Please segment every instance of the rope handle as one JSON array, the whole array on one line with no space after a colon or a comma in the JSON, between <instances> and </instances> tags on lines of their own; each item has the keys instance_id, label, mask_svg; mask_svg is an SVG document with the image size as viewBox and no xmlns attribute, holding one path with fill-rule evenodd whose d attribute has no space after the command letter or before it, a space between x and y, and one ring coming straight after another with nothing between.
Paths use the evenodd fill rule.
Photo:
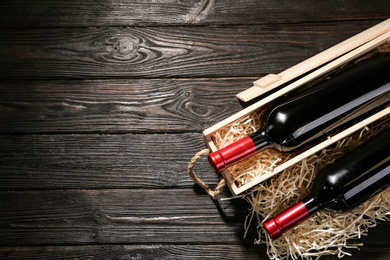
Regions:
<instances>
[{"instance_id":1,"label":"rope handle","mask_svg":"<svg viewBox=\"0 0 390 260\"><path fill-rule=\"evenodd\" d=\"M190 176L194 181L197 184L211 196L214 200L218 199L222 192L223 192L224 188L226 185L226 180L222 178L220 182L217 185L214 191L209 188L209 186L204 183L196 174L194 170L195 165L198 159L205 155L209 154L210 150L208 149L203 149L195 154L195 155L191 160L188 166L188 172Z\"/></svg>"}]
</instances>

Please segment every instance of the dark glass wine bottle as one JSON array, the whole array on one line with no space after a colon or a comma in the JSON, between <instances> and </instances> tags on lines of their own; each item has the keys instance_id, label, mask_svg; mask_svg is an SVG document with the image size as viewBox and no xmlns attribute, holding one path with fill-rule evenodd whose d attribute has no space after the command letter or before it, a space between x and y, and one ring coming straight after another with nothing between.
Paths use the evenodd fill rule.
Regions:
<instances>
[{"instance_id":1,"label":"dark glass wine bottle","mask_svg":"<svg viewBox=\"0 0 390 260\"><path fill-rule=\"evenodd\" d=\"M267 148L273 148L283 152L288 152L304 148L311 144L325 139L328 135L342 130L382 109L390 103L390 53L384 53L362 61L358 65L347 68L329 79L325 80L289 97L267 110L263 117L263 126L255 132L215 152L209 154L208 159L214 171L219 172Z\"/></svg>"},{"instance_id":2,"label":"dark glass wine bottle","mask_svg":"<svg viewBox=\"0 0 390 260\"><path fill-rule=\"evenodd\" d=\"M301 201L277 216L265 222L263 225L265 229L273 239L280 237L283 233L289 230L305 220L318 211L324 209L343 212L349 211L379 192L389 187L390 181L390 128L389 128L366 142L333 163L325 167L319 172L315 178L310 194Z\"/></svg>"}]
</instances>

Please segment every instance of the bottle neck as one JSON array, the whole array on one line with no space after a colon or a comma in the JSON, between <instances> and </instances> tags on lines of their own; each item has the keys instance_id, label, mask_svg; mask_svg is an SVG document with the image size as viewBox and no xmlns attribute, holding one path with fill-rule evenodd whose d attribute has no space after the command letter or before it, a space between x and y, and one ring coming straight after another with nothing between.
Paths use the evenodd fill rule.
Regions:
<instances>
[{"instance_id":1,"label":"bottle neck","mask_svg":"<svg viewBox=\"0 0 390 260\"><path fill-rule=\"evenodd\" d=\"M270 142L268 138L268 134L266 129L261 129L257 131L249 135L249 136L252 140L255 146L257 151L259 152L269 147L270 143Z\"/></svg>"},{"instance_id":2,"label":"bottle neck","mask_svg":"<svg viewBox=\"0 0 390 260\"><path fill-rule=\"evenodd\" d=\"M266 231L268 232L272 239L278 239L282 234L296 226L300 223L307 219L313 214L320 209L320 208L317 202L313 197L309 196L300 202L291 207L277 216L265 222L263 225Z\"/></svg>"},{"instance_id":3,"label":"bottle neck","mask_svg":"<svg viewBox=\"0 0 390 260\"><path fill-rule=\"evenodd\" d=\"M314 214L315 213L320 210L320 205L317 200L316 200L314 196L310 196L310 195L308 196L302 200L302 202L304 205L309 215L310 216Z\"/></svg>"}]
</instances>

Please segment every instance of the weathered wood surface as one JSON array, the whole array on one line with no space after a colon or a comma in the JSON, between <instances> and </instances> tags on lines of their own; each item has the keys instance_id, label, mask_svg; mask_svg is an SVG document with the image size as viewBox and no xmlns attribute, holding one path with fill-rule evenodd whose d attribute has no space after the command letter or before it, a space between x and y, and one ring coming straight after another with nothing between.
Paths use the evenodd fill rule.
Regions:
<instances>
[{"instance_id":1,"label":"weathered wood surface","mask_svg":"<svg viewBox=\"0 0 390 260\"><path fill-rule=\"evenodd\" d=\"M62 259L66 260L75 259L130 259L218 259L226 260L235 259L268 259L265 253L259 254L256 250L252 248L234 245L217 244L212 246L206 245L105 245L79 246L75 247L69 246L41 247L18 247L16 252L14 247L0 247L0 256L4 256L8 259L13 259L17 260L22 259L36 260L47 259ZM354 255L345 259L353 260L364 259L372 260L381 259L388 259L388 253L387 249L381 248L366 248L364 254L360 252L360 257ZM334 256L326 256L320 258L327 260L336 258ZM210 252L206 257L204 252Z\"/></svg>"},{"instance_id":2,"label":"weathered wood surface","mask_svg":"<svg viewBox=\"0 0 390 260\"><path fill-rule=\"evenodd\" d=\"M114 188L133 189L192 188L194 183L186 174L188 162L195 153L204 148L204 144L200 134L140 134L98 135L75 134L69 135L24 135L0 136L1 147L0 152L0 190L53 189L91 189ZM196 168L196 171L208 173L203 175L204 179L211 184L216 184L219 178L209 171L205 158Z\"/></svg>"},{"instance_id":3,"label":"weathered wood surface","mask_svg":"<svg viewBox=\"0 0 390 260\"><path fill-rule=\"evenodd\" d=\"M0 133L127 133L150 132L156 133L189 132L200 132L241 109L240 105L235 98L236 94L252 84L254 78L240 78L236 79L156 79L152 80L144 79L118 80L89 80L32 81L0 81Z\"/></svg>"},{"instance_id":4,"label":"weathered wood surface","mask_svg":"<svg viewBox=\"0 0 390 260\"><path fill-rule=\"evenodd\" d=\"M154 245L105 245L79 246L75 247L71 246L38 247L17 247L16 251L14 247L6 247L0 248L0 256L7 257L7 259L16 259L14 260L25 259L37 260L46 259L62 259L66 260L77 259L119 259L123 260L142 259L208 259L243 259L243 255L247 259L259 259L259 254L252 248L247 248L242 246L221 244L211 245L166 245L156 244ZM374 249L369 251L372 257L383 255L383 249ZM260 259L266 258L266 254L262 254ZM203 252L210 252L206 257Z\"/></svg>"},{"instance_id":5,"label":"weathered wood surface","mask_svg":"<svg viewBox=\"0 0 390 260\"><path fill-rule=\"evenodd\" d=\"M229 220L224 219L218 212L214 203L205 196L200 196L190 189L124 189L118 190L114 189L104 190L48 190L44 192L40 191L12 191L0 192L1 198L0 206L2 213L0 217L2 233L0 237L0 243L6 247L23 245L36 246L54 244L58 246L81 245L110 245L115 244L144 245L205 245L218 247L221 243L225 246L229 245L251 247L253 237L243 239L243 222L247 211L243 205L224 205L223 210ZM386 243L380 243L367 239L366 244L370 247L386 246ZM380 233L390 229L389 223L380 223ZM203 252L207 257L215 252ZM0 250L0 256L4 252Z\"/></svg>"},{"instance_id":6,"label":"weathered wood surface","mask_svg":"<svg viewBox=\"0 0 390 260\"><path fill-rule=\"evenodd\" d=\"M172 0L164 1L147 0L137 1L98 1L88 0L82 1L68 0L66 4L59 4L54 0L47 1L43 0L34 1L18 0L5 0L0 2L0 8L3 12L0 18L0 27L62 27L117 26L188 25L207 25L214 24L221 25L270 23L268 24L285 23L314 22L332 21L386 19L390 12L390 6L381 1L356 1L350 0L344 1L320 2L313 0L286 2L276 2L272 0L264 0L260 2L256 0L237 1L233 0L217 0L177 1Z\"/></svg>"},{"instance_id":7,"label":"weathered wood surface","mask_svg":"<svg viewBox=\"0 0 390 260\"><path fill-rule=\"evenodd\" d=\"M2 235L0 239L0 243L7 245L20 245L49 244L56 240L56 244L145 244L178 243L209 244L218 243L223 239L224 244L236 244L242 240L237 233L242 227L242 223L225 223L215 208L215 204L206 197L200 196L190 189L180 189L146 190L142 189L122 190L112 190L85 190L51 191L1 192L1 210ZM227 214L234 213L231 208ZM198 198L188 200L193 197Z\"/></svg>"},{"instance_id":8,"label":"weathered wood surface","mask_svg":"<svg viewBox=\"0 0 390 260\"><path fill-rule=\"evenodd\" d=\"M0 30L1 79L26 78L31 79L58 78L100 78L150 78L173 77L185 78L202 77L241 77L246 76L259 77L269 73L276 73L286 69L376 24L381 20L358 22L354 21L326 23L265 25L202 27L152 27L130 28L58 28L6 30Z\"/></svg>"},{"instance_id":9,"label":"weathered wood surface","mask_svg":"<svg viewBox=\"0 0 390 260\"><path fill-rule=\"evenodd\" d=\"M298 1L281 3L277 1L89 1L7 1L0 2L0 259L267 259L265 245L253 245L257 227L252 227L244 239L244 222L249 206L242 200L224 202L219 207L187 177L187 165L192 156L204 147L201 131L242 109L234 95L251 86L253 81L265 74L279 72L387 18L390 13L390 5L385 1L346 1L323 3L316 1ZM366 244L360 251L351 249L352 259L390 259L389 222L382 222L359 241ZM195 169L209 185L215 186L220 179L209 170L206 159L202 157ZM336 259L331 255L323 259Z\"/></svg>"}]
</instances>

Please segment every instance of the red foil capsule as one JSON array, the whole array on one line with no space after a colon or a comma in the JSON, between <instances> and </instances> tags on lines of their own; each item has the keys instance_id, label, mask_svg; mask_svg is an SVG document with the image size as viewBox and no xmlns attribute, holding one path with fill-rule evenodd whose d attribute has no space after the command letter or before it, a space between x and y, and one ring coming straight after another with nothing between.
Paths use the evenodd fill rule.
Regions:
<instances>
[{"instance_id":1,"label":"red foil capsule","mask_svg":"<svg viewBox=\"0 0 390 260\"><path fill-rule=\"evenodd\" d=\"M305 220L310 216L308 211L304 203L300 202L277 216L277 217L271 219L265 222L263 225L265 229L268 233L272 239L276 239L280 237L283 233L289 230Z\"/></svg>"},{"instance_id":2,"label":"red foil capsule","mask_svg":"<svg viewBox=\"0 0 390 260\"><path fill-rule=\"evenodd\" d=\"M235 164L242 160L250 157L254 155L258 152L254 143L252 139L248 136L247 136L215 152L209 154L208 157L209 162L213 170L218 173Z\"/></svg>"}]
</instances>

